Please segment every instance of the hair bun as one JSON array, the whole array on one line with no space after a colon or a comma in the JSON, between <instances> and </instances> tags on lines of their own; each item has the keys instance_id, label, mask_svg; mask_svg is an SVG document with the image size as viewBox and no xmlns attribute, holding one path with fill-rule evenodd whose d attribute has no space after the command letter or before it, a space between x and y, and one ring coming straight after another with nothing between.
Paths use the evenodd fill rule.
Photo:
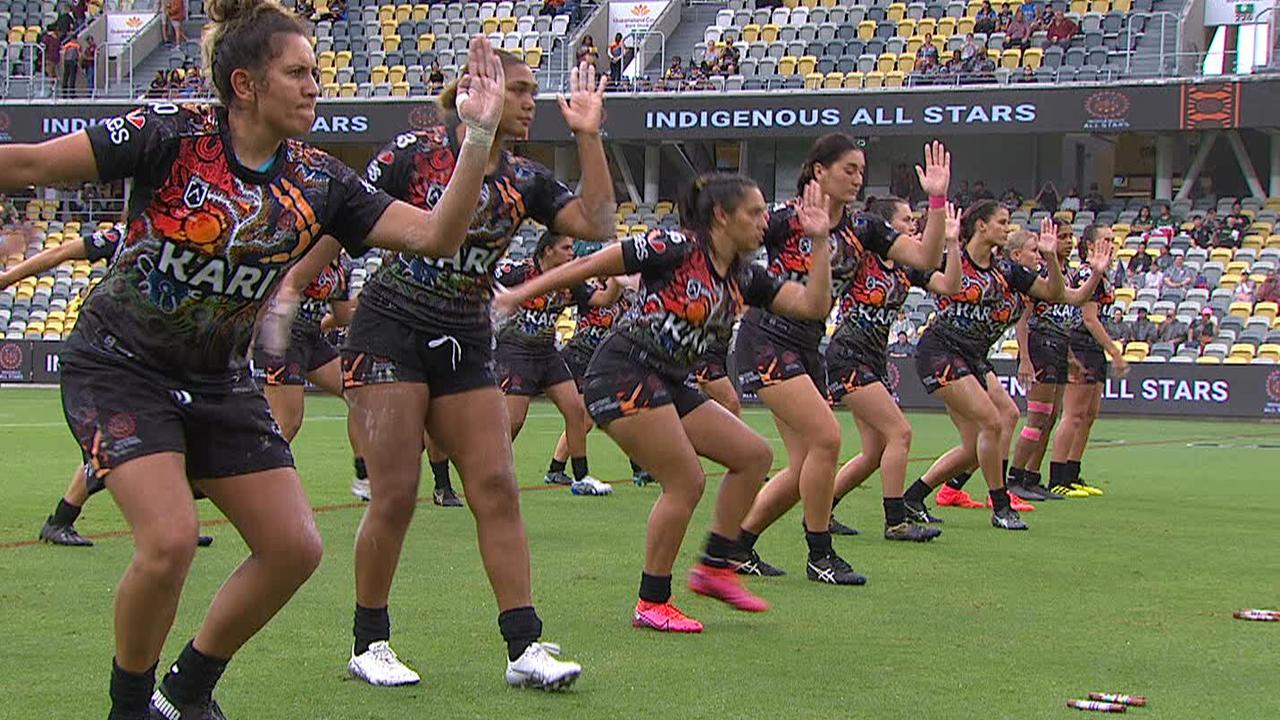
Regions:
<instances>
[{"instance_id":1,"label":"hair bun","mask_svg":"<svg viewBox=\"0 0 1280 720\"><path fill-rule=\"evenodd\" d=\"M205 7L206 14L212 21L222 23L229 23L250 15L256 6L263 4L261 0L207 0Z\"/></svg>"}]
</instances>

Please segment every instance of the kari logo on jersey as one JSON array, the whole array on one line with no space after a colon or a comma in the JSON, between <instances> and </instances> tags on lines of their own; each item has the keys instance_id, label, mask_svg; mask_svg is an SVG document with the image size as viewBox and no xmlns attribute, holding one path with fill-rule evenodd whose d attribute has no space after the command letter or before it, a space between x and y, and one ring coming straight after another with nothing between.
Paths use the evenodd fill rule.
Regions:
<instances>
[{"instance_id":1,"label":"kari logo on jersey","mask_svg":"<svg viewBox=\"0 0 1280 720\"><path fill-rule=\"evenodd\" d=\"M159 260L153 272L187 286L190 295L200 292L210 292L214 294L241 298L245 300L261 300L271 288L279 271L278 267L265 269L247 265L231 266L224 258L206 256L166 241L162 247Z\"/></svg>"},{"instance_id":2,"label":"kari logo on jersey","mask_svg":"<svg viewBox=\"0 0 1280 720\"><path fill-rule=\"evenodd\" d=\"M203 207L209 192L209 184L197 176L193 176L189 181L184 192L183 199L186 206L191 209L198 209Z\"/></svg>"}]
</instances>

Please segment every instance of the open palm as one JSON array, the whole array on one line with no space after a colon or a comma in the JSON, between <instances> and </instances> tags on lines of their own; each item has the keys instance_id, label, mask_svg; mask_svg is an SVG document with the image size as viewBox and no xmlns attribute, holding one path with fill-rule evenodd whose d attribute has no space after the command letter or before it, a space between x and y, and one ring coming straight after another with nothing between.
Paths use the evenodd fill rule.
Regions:
<instances>
[{"instance_id":1,"label":"open palm","mask_svg":"<svg viewBox=\"0 0 1280 720\"><path fill-rule=\"evenodd\" d=\"M924 153L925 157L924 166L917 165L916 170L921 189L928 195L933 196L946 196L948 192L951 173L951 160L950 153L940 141L933 141L924 146Z\"/></svg>"},{"instance_id":2,"label":"open palm","mask_svg":"<svg viewBox=\"0 0 1280 720\"><path fill-rule=\"evenodd\" d=\"M588 61L584 61L578 67L571 69L569 79L570 93L568 98L561 94L557 98L562 114L568 127L572 132L592 134L600 131L603 121L604 94L608 81L607 76L600 76L597 81L595 65Z\"/></svg>"},{"instance_id":3,"label":"open palm","mask_svg":"<svg viewBox=\"0 0 1280 720\"><path fill-rule=\"evenodd\" d=\"M501 121L505 99L505 77L502 66L487 37L477 34L470 41L466 72L459 81L457 97L457 111L460 118L466 125L494 131Z\"/></svg>"},{"instance_id":4,"label":"open palm","mask_svg":"<svg viewBox=\"0 0 1280 720\"><path fill-rule=\"evenodd\" d=\"M831 228L831 219L829 209L829 197L823 192L816 181L811 181L806 187L802 196L800 205L797 211L797 217L806 236L812 239L825 239L829 237Z\"/></svg>"}]
</instances>

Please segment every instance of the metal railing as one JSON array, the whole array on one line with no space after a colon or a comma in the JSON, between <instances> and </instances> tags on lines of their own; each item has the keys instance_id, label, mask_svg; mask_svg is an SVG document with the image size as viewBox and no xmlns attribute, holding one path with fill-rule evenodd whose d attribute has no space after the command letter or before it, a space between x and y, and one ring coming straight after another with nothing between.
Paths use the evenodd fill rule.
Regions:
<instances>
[{"instance_id":1,"label":"metal railing","mask_svg":"<svg viewBox=\"0 0 1280 720\"><path fill-rule=\"evenodd\" d=\"M1132 63L1137 51L1135 45L1135 20L1142 19L1142 28L1136 31L1140 36L1147 36L1151 31L1151 25L1154 20L1159 20L1159 44L1157 76L1176 75L1178 69L1176 65L1171 69L1175 72L1168 73L1166 46L1169 42L1168 31L1171 23L1174 33L1174 54L1178 53L1182 42L1182 28L1179 16L1175 13L1162 11L1150 13L1131 13L1126 19L1123 35L1125 39L1125 67L1126 75L1133 75Z\"/></svg>"}]
</instances>

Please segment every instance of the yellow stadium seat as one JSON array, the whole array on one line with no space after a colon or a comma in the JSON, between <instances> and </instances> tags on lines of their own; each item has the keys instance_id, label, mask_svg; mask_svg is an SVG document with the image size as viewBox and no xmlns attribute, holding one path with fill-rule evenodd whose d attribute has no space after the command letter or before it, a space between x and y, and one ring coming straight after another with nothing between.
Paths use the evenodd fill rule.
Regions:
<instances>
[{"instance_id":1,"label":"yellow stadium seat","mask_svg":"<svg viewBox=\"0 0 1280 720\"><path fill-rule=\"evenodd\" d=\"M1069 8L1070 12L1079 15L1083 15L1089 11L1089 0L1071 0Z\"/></svg>"},{"instance_id":2,"label":"yellow stadium seat","mask_svg":"<svg viewBox=\"0 0 1280 720\"><path fill-rule=\"evenodd\" d=\"M1244 319L1248 319L1252 313L1252 307L1250 303L1244 302L1232 302L1229 307L1229 314L1234 317L1239 317Z\"/></svg>"},{"instance_id":3,"label":"yellow stadium seat","mask_svg":"<svg viewBox=\"0 0 1280 720\"><path fill-rule=\"evenodd\" d=\"M393 22L395 17L395 5L380 5L378 9L378 19L380 23L391 21Z\"/></svg>"},{"instance_id":4,"label":"yellow stadium seat","mask_svg":"<svg viewBox=\"0 0 1280 720\"><path fill-rule=\"evenodd\" d=\"M783 56L779 61L777 71L780 76L788 76L796 74L797 62L797 58L793 56Z\"/></svg>"},{"instance_id":5,"label":"yellow stadium seat","mask_svg":"<svg viewBox=\"0 0 1280 720\"><path fill-rule=\"evenodd\" d=\"M840 72L833 71L825 74L822 87L825 89L838 89L842 87L845 79L845 74Z\"/></svg>"},{"instance_id":6,"label":"yellow stadium seat","mask_svg":"<svg viewBox=\"0 0 1280 720\"><path fill-rule=\"evenodd\" d=\"M1256 304L1253 309L1253 316L1263 317L1273 322L1280 313L1280 309L1276 302L1263 301Z\"/></svg>"},{"instance_id":7,"label":"yellow stadium seat","mask_svg":"<svg viewBox=\"0 0 1280 720\"><path fill-rule=\"evenodd\" d=\"M905 85L905 74L897 70L886 73L885 76L884 87L901 87Z\"/></svg>"},{"instance_id":8,"label":"yellow stadium seat","mask_svg":"<svg viewBox=\"0 0 1280 720\"><path fill-rule=\"evenodd\" d=\"M975 18L977 13L982 7L982 0L970 0L966 8L965 15L966 17Z\"/></svg>"},{"instance_id":9,"label":"yellow stadium seat","mask_svg":"<svg viewBox=\"0 0 1280 720\"><path fill-rule=\"evenodd\" d=\"M760 26L755 24L747 24L742 31L742 41L748 43L753 43L758 41L760 37Z\"/></svg>"},{"instance_id":10,"label":"yellow stadium seat","mask_svg":"<svg viewBox=\"0 0 1280 720\"><path fill-rule=\"evenodd\" d=\"M908 74L914 70L915 64L915 55L910 53L903 53L898 56L898 60L896 70Z\"/></svg>"},{"instance_id":11,"label":"yellow stadium seat","mask_svg":"<svg viewBox=\"0 0 1280 720\"><path fill-rule=\"evenodd\" d=\"M988 58L998 65L999 65L1001 58L1001 51L993 48L988 48L986 51Z\"/></svg>"},{"instance_id":12,"label":"yellow stadium seat","mask_svg":"<svg viewBox=\"0 0 1280 720\"><path fill-rule=\"evenodd\" d=\"M1112 12L1129 13L1132 9L1132 0L1112 0L1111 5Z\"/></svg>"},{"instance_id":13,"label":"yellow stadium seat","mask_svg":"<svg viewBox=\"0 0 1280 720\"><path fill-rule=\"evenodd\" d=\"M499 31L505 34L508 33L515 32L517 27L517 20L513 17L504 17L499 19Z\"/></svg>"},{"instance_id":14,"label":"yellow stadium seat","mask_svg":"<svg viewBox=\"0 0 1280 720\"><path fill-rule=\"evenodd\" d=\"M1230 355L1233 356L1243 357L1252 360L1256 354L1257 350L1253 344L1249 343L1236 343L1231 346Z\"/></svg>"},{"instance_id":15,"label":"yellow stadium seat","mask_svg":"<svg viewBox=\"0 0 1280 720\"><path fill-rule=\"evenodd\" d=\"M492 33L499 32L499 19L495 17L484 18L482 22L482 32L487 35Z\"/></svg>"},{"instance_id":16,"label":"yellow stadium seat","mask_svg":"<svg viewBox=\"0 0 1280 720\"><path fill-rule=\"evenodd\" d=\"M844 80L843 87L847 89L859 89L863 87L864 79L863 73L857 71L853 71L846 74Z\"/></svg>"},{"instance_id":17,"label":"yellow stadium seat","mask_svg":"<svg viewBox=\"0 0 1280 720\"><path fill-rule=\"evenodd\" d=\"M885 82L885 75L877 70L864 74L864 87L869 88L879 88L884 86Z\"/></svg>"},{"instance_id":18,"label":"yellow stadium seat","mask_svg":"<svg viewBox=\"0 0 1280 720\"><path fill-rule=\"evenodd\" d=\"M1148 343L1139 341L1134 341L1126 344L1124 351L1126 355L1134 355L1140 360L1145 359L1150 351L1150 347Z\"/></svg>"},{"instance_id":19,"label":"yellow stadium seat","mask_svg":"<svg viewBox=\"0 0 1280 720\"><path fill-rule=\"evenodd\" d=\"M629 233L635 235L643 235L648 233L650 228L645 224L635 224L630 226Z\"/></svg>"},{"instance_id":20,"label":"yellow stadium seat","mask_svg":"<svg viewBox=\"0 0 1280 720\"><path fill-rule=\"evenodd\" d=\"M9 29L7 41L9 43L22 43L25 33L25 26L14 26Z\"/></svg>"},{"instance_id":21,"label":"yellow stadium seat","mask_svg":"<svg viewBox=\"0 0 1280 720\"><path fill-rule=\"evenodd\" d=\"M1229 274L1234 274L1243 275L1248 271L1249 263L1244 261L1232 261L1226 264L1225 272Z\"/></svg>"},{"instance_id":22,"label":"yellow stadium seat","mask_svg":"<svg viewBox=\"0 0 1280 720\"><path fill-rule=\"evenodd\" d=\"M952 17L945 17L937 20L937 25L936 34L941 36L948 37L956 33L957 19Z\"/></svg>"},{"instance_id":23,"label":"yellow stadium seat","mask_svg":"<svg viewBox=\"0 0 1280 720\"><path fill-rule=\"evenodd\" d=\"M1249 364L1252 362L1250 358L1238 355L1230 355L1223 360L1221 364L1228 365L1244 365Z\"/></svg>"},{"instance_id":24,"label":"yellow stadium seat","mask_svg":"<svg viewBox=\"0 0 1280 720\"><path fill-rule=\"evenodd\" d=\"M434 34L428 33L419 36L417 44L417 49L419 53L434 50L436 38Z\"/></svg>"},{"instance_id":25,"label":"yellow stadium seat","mask_svg":"<svg viewBox=\"0 0 1280 720\"><path fill-rule=\"evenodd\" d=\"M387 81L393 85L401 83L405 81L405 76L407 72L406 66L401 65L390 66L388 74Z\"/></svg>"},{"instance_id":26,"label":"yellow stadium seat","mask_svg":"<svg viewBox=\"0 0 1280 720\"><path fill-rule=\"evenodd\" d=\"M415 4L412 10L412 14L411 18L414 23L426 20L430 13L430 4Z\"/></svg>"},{"instance_id":27,"label":"yellow stadium seat","mask_svg":"<svg viewBox=\"0 0 1280 720\"><path fill-rule=\"evenodd\" d=\"M805 79L805 83L804 85L806 89L821 89L824 79L824 75L816 72L812 72L804 75Z\"/></svg>"},{"instance_id":28,"label":"yellow stadium seat","mask_svg":"<svg viewBox=\"0 0 1280 720\"><path fill-rule=\"evenodd\" d=\"M1135 288L1122 287L1118 287L1114 290L1117 302L1122 301L1123 300L1126 304L1130 303L1134 300L1136 293Z\"/></svg>"},{"instance_id":29,"label":"yellow stadium seat","mask_svg":"<svg viewBox=\"0 0 1280 720\"><path fill-rule=\"evenodd\" d=\"M27 26L23 40L25 43L38 43L42 31L39 26Z\"/></svg>"},{"instance_id":30,"label":"yellow stadium seat","mask_svg":"<svg viewBox=\"0 0 1280 720\"><path fill-rule=\"evenodd\" d=\"M886 20L894 22L900 22L905 18L906 12L906 4L899 2L890 3L886 12Z\"/></svg>"},{"instance_id":31,"label":"yellow stadium seat","mask_svg":"<svg viewBox=\"0 0 1280 720\"><path fill-rule=\"evenodd\" d=\"M382 65L378 65L370 68L370 82L376 85L385 84L388 80L389 67Z\"/></svg>"},{"instance_id":32,"label":"yellow stadium seat","mask_svg":"<svg viewBox=\"0 0 1280 720\"><path fill-rule=\"evenodd\" d=\"M1023 53L1022 60L1023 66L1035 70L1041 67L1043 60L1043 50L1039 48L1030 48Z\"/></svg>"},{"instance_id":33,"label":"yellow stadium seat","mask_svg":"<svg viewBox=\"0 0 1280 720\"><path fill-rule=\"evenodd\" d=\"M406 81L393 84L392 89L392 96L397 97L410 97L410 85Z\"/></svg>"},{"instance_id":34,"label":"yellow stadium seat","mask_svg":"<svg viewBox=\"0 0 1280 720\"><path fill-rule=\"evenodd\" d=\"M897 54L889 52L884 52L879 55L876 68L880 73L886 73L896 69L897 63Z\"/></svg>"},{"instance_id":35,"label":"yellow stadium seat","mask_svg":"<svg viewBox=\"0 0 1280 720\"><path fill-rule=\"evenodd\" d=\"M807 76L815 72L817 63L817 57L810 55L799 57L796 72L799 74Z\"/></svg>"},{"instance_id":36,"label":"yellow stadium seat","mask_svg":"<svg viewBox=\"0 0 1280 720\"><path fill-rule=\"evenodd\" d=\"M393 20L389 20L381 22L379 35L384 37L397 34L397 23Z\"/></svg>"},{"instance_id":37,"label":"yellow stadium seat","mask_svg":"<svg viewBox=\"0 0 1280 720\"><path fill-rule=\"evenodd\" d=\"M322 51L317 58L318 66L322 69L330 68L334 67L336 54L332 51Z\"/></svg>"},{"instance_id":38,"label":"yellow stadium seat","mask_svg":"<svg viewBox=\"0 0 1280 720\"><path fill-rule=\"evenodd\" d=\"M1264 243L1264 247L1269 248L1280 248L1280 234L1273 234L1268 237Z\"/></svg>"},{"instance_id":39,"label":"yellow stadium seat","mask_svg":"<svg viewBox=\"0 0 1280 720\"><path fill-rule=\"evenodd\" d=\"M817 7L818 3L818 0L800 0L801 5L811 9Z\"/></svg>"},{"instance_id":40,"label":"yellow stadium seat","mask_svg":"<svg viewBox=\"0 0 1280 720\"><path fill-rule=\"evenodd\" d=\"M336 52L334 66L339 69L351 67L352 61L352 52L348 50Z\"/></svg>"},{"instance_id":41,"label":"yellow stadium seat","mask_svg":"<svg viewBox=\"0 0 1280 720\"><path fill-rule=\"evenodd\" d=\"M321 91L321 96L329 98L338 97L339 86L333 82L322 84Z\"/></svg>"},{"instance_id":42,"label":"yellow stadium seat","mask_svg":"<svg viewBox=\"0 0 1280 720\"><path fill-rule=\"evenodd\" d=\"M1001 54L1000 66L1004 68L1015 69L1019 67L1021 63L1021 50L1014 48L1010 48L1004 50Z\"/></svg>"},{"instance_id":43,"label":"yellow stadium seat","mask_svg":"<svg viewBox=\"0 0 1280 720\"><path fill-rule=\"evenodd\" d=\"M799 5L799 0L784 0L783 5L789 9L793 9Z\"/></svg>"},{"instance_id":44,"label":"yellow stadium seat","mask_svg":"<svg viewBox=\"0 0 1280 720\"><path fill-rule=\"evenodd\" d=\"M391 35L382 37L383 43L383 48L384 52L390 53L399 51L402 39L400 35Z\"/></svg>"},{"instance_id":45,"label":"yellow stadium seat","mask_svg":"<svg viewBox=\"0 0 1280 720\"><path fill-rule=\"evenodd\" d=\"M1110 0L1091 0L1090 5L1090 11L1104 15L1110 12Z\"/></svg>"},{"instance_id":46,"label":"yellow stadium seat","mask_svg":"<svg viewBox=\"0 0 1280 720\"><path fill-rule=\"evenodd\" d=\"M1266 343L1259 346L1257 354L1257 357L1270 359L1280 363L1280 344L1272 343Z\"/></svg>"},{"instance_id":47,"label":"yellow stadium seat","mask_svg":"<svg viewBox=\"0 0 1280 720\"><path fill-rule=\"evenodd\" d=\"M1216 262L1223 263L1224 265L1232 260L1233 252L1230 248L1215 248L1210 251L1209 260L1212 262Z\"/></svg>"},{"instance_id":48,"label":"yellow stadium seat","mask_svg":"<svg viewBox=\"0 0 1280 720\"><path fill-rule=\"evenodd\" d=\"M864 20L859 23L857 31L857 38L865 40L869 40L874 38L876 30L876 23L873 21Z\"/></svg>"},{"instance_id":49,"label":"yellow stadium seat","mask_svg":"<svg viewBox=\"0 0 1280 720\"><path fill-rule=\"evenodd\" d=\"M917 21L914 34L920 36L936 34L936 20L931 17L926 17Z\"/></svg>"},{"instance_id":50,"label":"yellow stadium seat","mask_svg":"<svg viewBox=\"0 0 1280 720\"><path fill-rule=\"evenodd\" d=\"M1019 345L1017 339L1010 339L1002 342L1000 348L1000 352L1016 356L1019 350Z\"/></svg>"},{"instance_id":51,"label":"yellow stadium seat","mask_svg":"<svg viewBox=\"0 0 1280 720\"><path fill-rule=\"evenodd\" d=\"M974 32L975 22L974 17L964 17L959 19L956 28L956 33L963 35Z\"/></svg>"},{"instance_id":52,"label":"yellow stadium seat","mask_svg":"<svg viewBox=\"0 0 1280 720\"><path fill-rule=\"evenodd\" d=\"M397 23L407 22L411 19L413 11L413 6L408 4L396 6L394 17Z\"/></svg>"},{"instance_id":53,"label":"yellow stadium seat","mask_svg":"<svg viewBox=\"0 0 1280 720\"><path fill-rule=\"evenodd\" d=\"M541 67L543 58L543 51L541 47L536 47L536 46L527 50L525 54L525 62L530 68L537 69Z\"/></svg>"},{"instance_id":54,"label":"yellow stadium seat","mask_svg":"<svg viewBox=\"0 0 1280 720\"><path fill-rule=\"evenodd\" d=\"M1242 248L1257 250L1261 249L1263 246L1265 241L1263 235L1248 235L1243 238L1241 245Z\"/></svg>"},{"instance_id":55,"label":"yellow stadium seat","mask_svg":"<svg viewBox=\"0 0 1280 720\"><path fill-rule=\"evenodd\" d=\"M1216 356L1210 355L1202 355L1196 359L1196 364L1203 365L1217 365L1222 364L1221 359Z\"/></svg>"},{"instance_id":56,"label":"yellow stadium seat","mask_svg":"<svg viewBox=\"0 0 1280 720\"><path fill-rule=\"evenodd\" d=\"M916 21L912 19L904 19L898 22L896 35L905 38L909 38L915 35L915 31Z\"/></svg>"},{"instance_id":57,"label":"yellow stadium seat","mask_svg":"<svg viewBox=\"0 0 1280 720\"><path fill-rule=\"evenodd\" d=\"M923 37L918 35L908 38L905 48L905 52L914 56L923 44Z\"/></svg>"},{"instance_id":58,"label":"yellow stadium seat","mask_svg":"<svg viewBox=\"0 0 1280 720\"><path fill-rule=\"evenodd\" d=\"M633 214L637 211L637 205L629 201L619 203L617 213L623 216Z\"/></svg>"},{"instance_id":59,"label":"yellow stadium seat","mask_svg":"<svg viewBox=\"0 0 1280 720\"><path fill-rule=\"evenodd\" d=\"M353 82L339 84L339 88L338 97L355 97L357 92L357 85Z\"/></svg>"},{"instance_id":60,"label":"yellow stadium seat","mask_svg":"<svg viewBox=\"0 0 1280 720\"><path fill-rule=\"evenodd\" d=\"M760 41L766 43L772 43L778 40L780 30L778 25L772 24L767 24L761 27L760 36ZM872 35L867 36L868 38L873 37L875 28L875 22L870 23ZM861 25L859 28L859 36L861 36Z\"/></svg>"}]
</instances>

